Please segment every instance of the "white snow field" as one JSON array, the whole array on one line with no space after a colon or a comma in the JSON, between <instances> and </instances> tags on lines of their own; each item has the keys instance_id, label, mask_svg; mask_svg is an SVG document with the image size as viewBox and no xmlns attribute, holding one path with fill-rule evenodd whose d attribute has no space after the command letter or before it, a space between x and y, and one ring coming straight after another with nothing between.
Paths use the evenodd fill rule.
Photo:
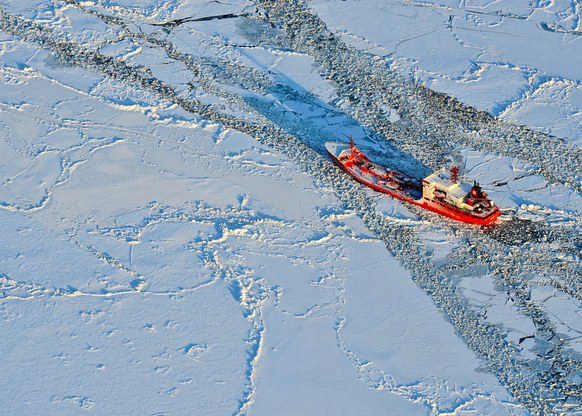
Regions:
<instances>
[{"instance_id":1,"label":"white snow field","mask_svg":"<svg viewBox=\"0 0 582 416\"><path fill-rule=\"evenodd\" d=\"M582 239L582 35L582 7L576 1L443 1L367 0L150 1L1 0L0 9L0 221L4 236L0 249L0 415L538 415L582 415ZM420 177L447 163L459 163L466 177L478 180L503 210L503 221L487 229L457 223L365 189L337 169L322 151L326 140L346 140L350 135L375 160Z\"/></svg>"},{"instance_id":2,"label":"white snow field","mask_svg":"<svg viewBox=\"0 0 582 416\"><path fill-rule=\"evenodd\" d=\"M502 118L558 136L582 146L582 6L581 2L566 0L534 1L514 0L438 0L416 1L386 0L348 0L342 1L314 0L310 2L321 18L348 43L367 52L389 58L394 68L405 74L411 73L430 88L450 94L463 102Z\"/></svg>"}]
</instances>

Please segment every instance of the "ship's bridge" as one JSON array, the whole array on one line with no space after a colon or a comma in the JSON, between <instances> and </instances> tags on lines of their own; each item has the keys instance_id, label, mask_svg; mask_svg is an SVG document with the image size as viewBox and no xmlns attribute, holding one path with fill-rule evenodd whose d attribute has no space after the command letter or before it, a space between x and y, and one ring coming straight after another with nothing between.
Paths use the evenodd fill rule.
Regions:
<instances>
[{"instance_id":1,"label":"ship's bridge","mask_svg":"<svg viewBox=\"0 0 582 416\"><path fill-rule=\"evenodd\" d=\"M465 199L471 190L471 184L458 180L454 183L451 179L451 176L446 169L443 168L422 180L423 186L423 197L429 200L433 200L434 199L446 201L460 208L468 207L465 201Z\"/></svg>"}]
</instances>

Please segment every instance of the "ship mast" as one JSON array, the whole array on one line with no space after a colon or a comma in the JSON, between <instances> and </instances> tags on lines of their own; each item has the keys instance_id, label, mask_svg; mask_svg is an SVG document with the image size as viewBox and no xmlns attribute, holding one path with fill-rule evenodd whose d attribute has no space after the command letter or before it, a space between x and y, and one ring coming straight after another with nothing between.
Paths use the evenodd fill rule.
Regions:
<instances>
[{"instance_id":1,"label":"ship mast","mask_svg":"<svg viewBox=\"0 0 582 416\"><path fill-rule=\"evenodd\" d=\"M450 181L455 184L456 184L458 180L458 176L459 172L460 171L458 166L454 166L448 171L451 173L450 177Z\"/></svg>"}]
</instances>

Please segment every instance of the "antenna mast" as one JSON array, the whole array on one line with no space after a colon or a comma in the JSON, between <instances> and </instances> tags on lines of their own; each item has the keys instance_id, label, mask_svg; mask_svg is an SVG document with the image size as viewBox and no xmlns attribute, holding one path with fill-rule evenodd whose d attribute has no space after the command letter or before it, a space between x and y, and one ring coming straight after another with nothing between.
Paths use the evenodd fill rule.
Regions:
<instances>
[{"instance_id":1,"label":"antenna mast","mask_svg":"<svg viewBox=\"0 0 582 416\"><path fill-rule=\"evenodd\" d=\"M459 168L459 167L455 165L455 166L452 167L449 172L451 173L450 178L450 180L451 182L456 184L458 180Z\"/></svg>"}]
</instances>

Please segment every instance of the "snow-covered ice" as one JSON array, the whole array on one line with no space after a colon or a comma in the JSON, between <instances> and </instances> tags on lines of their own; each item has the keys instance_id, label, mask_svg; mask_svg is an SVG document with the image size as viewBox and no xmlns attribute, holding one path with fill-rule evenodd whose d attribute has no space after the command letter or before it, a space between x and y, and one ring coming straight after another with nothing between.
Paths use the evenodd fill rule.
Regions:
<instances>
[{"instance_id":1,"label":"snow-covered ice","mask_svg":"<svg viewBox=\"0 0 582 416\"><path fill-rule=\"evenodd\" d=\"M5 238L0 248L1 414L27 415L130 414L143 415L279 415L556 414L579 414L581 377L580 166L580 6L575 2L480 2L330 1L135 2L7 1L0 3L0 222ZM359 187L330 163L322 150L325 140L345 139L351 135L377 160L422 177L442 160L461 160L464 175L478 180L503 209L506 221L489 231L458 224ZM430 95L411 96L417 81L477 108L544 133L533 133L499 122L499 135L481 114L468 122L447 103L437 109ZM394 89L363 97L370 80L350 78L350 71L371 71L378 86L390 81ZM552 148L567 149L571 167L540 166ZM508 152L496 150L508 131ZM535 150L527 140L543 140Z\"/></svg>"},{"instance_id":2,"label":"snow-covered ice","mask_svg":"<svg viewBox=\"0 0 582 416\"><path fill-rule=\"evenodd\" d=\"M448 93L477 108L488 111L505 119L551 133L580 145L582 141L582 10L579 2L567 0L541 1L458 1L434 0L411 2L398 0L344 1L312 0L311 4L322 19L348 43L365 51L389 58L394 66L406 74L412 70L417 78L431 88Z\"/></svg>"}]
</instances>

